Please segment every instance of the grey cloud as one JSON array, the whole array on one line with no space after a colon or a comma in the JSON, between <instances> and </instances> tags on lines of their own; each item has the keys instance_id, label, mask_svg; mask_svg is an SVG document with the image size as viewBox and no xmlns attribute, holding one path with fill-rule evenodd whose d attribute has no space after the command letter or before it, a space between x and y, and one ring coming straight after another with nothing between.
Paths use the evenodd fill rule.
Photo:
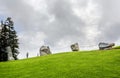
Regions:
<instances>
[{"instance_id":1,"label":"grey cloud","mask_svg":"<svg viewBox=\"0 0 120 78\"><path fill-rule=\"evenodd\" d=\"M109 42L113 42L117 41L120 37L120 33L119 35L120 31L119 32L120 27L120 23L115 23L117 24L111 24L106 26L105 24L101 29L100 27L101 35L100 33L99 37L97 41L104 41Z\"/></svg>"},{"instance_id":2,"label":"grey cloud","mask_svg":"<svg viewBox=\"0 0 120 78\"><path fill-rule=\"evenodd\" d=\"M47 33L49 34L48 37L48 42L50 39L50 43L51 41L53 45L53 41L55 43L62 39L66 37L69 37L68 41L69 40L73 40L73 36L77 36L78 38L80 37L84 37L83 29L85 25L83 21L75 15L74 14L72 10L70 2L66 0L59 0L61 1L55 0L57 1L53 0L56 2L51 2L55 4L49 4L48 2L48 10L51 15L54 15L54 19L56 19L51 23L50 23L49 27L50 25L49 31L50 29L50 35L49 32Z\"/></svg>"},{"instance_id":3,"label":"grey cloud","mask_svg":"<svg viewBox=\"0 0 120 78\"><path fill-rule=\"evenodd\" d=\"M1 5L3 5L5 10L7 10L7 12L8 16L12 16L15 21L22 23L21 28L25 29L24 32L25 30L29 31L30 29L30 31L36 29L34 28L38 26L36 25L41 26L46 20L47 22L48 17L43 14L40 13L42 12L36 12L34 8L31 6L27 4L22 0L13 0L9 1L5 0L1 0ZM40 22L41 25L39 25Z\"/></svg>"},{"instance_id":4,"label":"grey cloud","mask_svg":"<svg viewBox=\"0 0 120 78\"><path fill-rule=\"evenodd\" d=\"M98 28L101 33L100 36L99 36L97 41L104 41L113 42L117 41L120 37L119 38L120 34L119 35L120 31L119 32L120 25L120 21L119 23L120 17L120 8L119 10L120 4L119 6L120 0L96 0L100 7L101 7L102 17L101 15L101 20L99 22L99 27Z\"/></svg>"}]
</instances>

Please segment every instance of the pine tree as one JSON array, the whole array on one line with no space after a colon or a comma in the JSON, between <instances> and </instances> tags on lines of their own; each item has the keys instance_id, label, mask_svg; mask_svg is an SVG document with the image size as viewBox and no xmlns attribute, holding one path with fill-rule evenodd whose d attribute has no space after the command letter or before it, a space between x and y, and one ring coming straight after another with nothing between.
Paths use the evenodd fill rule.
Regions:
<instances>
[{"instance_id":1,"label":"pine tree","mask_svg":"<svg viewBox=\"0 0 120 78\"><path fill-rule=\"evenodd\" d=\"M10 17L9 16L5 22L1 22L1 26L0 39L0 61L7 61L8 59L8 53L6 47L8 47L9 46L12 52L12 55L15 60L19 59L17 57L18 53L19 54L18 50L19 46L18 47L19 42L18 44L18 39L16 34L17 34L15 30L14 29L14 25L13 27L14 24Z\"/></svg>"}]
</instances>

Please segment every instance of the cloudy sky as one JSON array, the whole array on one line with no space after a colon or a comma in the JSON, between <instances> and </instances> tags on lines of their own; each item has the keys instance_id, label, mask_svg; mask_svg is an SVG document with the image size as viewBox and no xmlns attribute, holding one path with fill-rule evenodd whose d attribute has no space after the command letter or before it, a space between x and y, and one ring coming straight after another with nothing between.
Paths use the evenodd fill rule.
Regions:
<instances>
[{"instance_id":1,"label":"cloudy sky","mask_svg":"<svg viewBox=\"0 0 120 78\"><path fill-rule=\"evenodd\" d=\"M0 0L0 20L5 20L8 16L11 17L15 24L15 30L16 30L19 37L20 48L19 51L20 51L19 58L25 58L26 52L29 52L30 56L30 57L35 56L39 53L39 49L41 45L46 45L50 46L52 52L54 53L66 51L71 51L70 46L73 42L74 43L78 42L81 50L97 49L97 44L100 42L115 42L118 46L120 43L120 15L120 8L119 10L120 4L120 0Z\"/></svg>"}]
</instances>

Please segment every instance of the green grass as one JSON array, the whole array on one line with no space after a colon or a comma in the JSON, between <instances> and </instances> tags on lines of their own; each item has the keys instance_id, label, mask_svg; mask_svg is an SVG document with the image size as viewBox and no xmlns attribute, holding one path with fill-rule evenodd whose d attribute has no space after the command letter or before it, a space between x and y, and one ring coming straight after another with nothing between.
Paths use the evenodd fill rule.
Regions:
<instances>
[{"instance_id":1,"label":"green grass","mask_svg":"<svg viewBox=\"0 0 120 78\"><path fill-rule=\"evenodd\" d=\"M65 53L51 55L39 57L27 59L15 61L3 62L0 63L0 78L120 78L120 51L119 49L115 49L115 50L96 51L79 52L75 52Z\"/></svg>"},{"instance_id":2,"label":"green grass","mask_svg":"<svg viewBox=\"0 0 120 78\"><path fill-rule=\"evenodd\" d=\"M116 46L114 47L112 48L114 49L120 49L120 46Z\"/></svg>"}]
</instances>

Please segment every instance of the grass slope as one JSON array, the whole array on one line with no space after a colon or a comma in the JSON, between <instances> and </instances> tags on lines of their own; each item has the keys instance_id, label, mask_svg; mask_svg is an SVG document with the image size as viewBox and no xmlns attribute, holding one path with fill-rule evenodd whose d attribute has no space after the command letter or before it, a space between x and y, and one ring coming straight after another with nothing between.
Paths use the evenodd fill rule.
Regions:
<instances>
[{"instance_id":1,"label":"grass slope","mask_svg":"<svg viewBox=\"0 0 120 78\"><path fill-rule=\"evenodd\" d=\"M39 57L27 59L15 61L3 62L0 63L0 78L120 78L120 51L118 48L117 50L113 50L99 51L79 52L64 53L51 55Z\"/></svg>"}]
</instances>

